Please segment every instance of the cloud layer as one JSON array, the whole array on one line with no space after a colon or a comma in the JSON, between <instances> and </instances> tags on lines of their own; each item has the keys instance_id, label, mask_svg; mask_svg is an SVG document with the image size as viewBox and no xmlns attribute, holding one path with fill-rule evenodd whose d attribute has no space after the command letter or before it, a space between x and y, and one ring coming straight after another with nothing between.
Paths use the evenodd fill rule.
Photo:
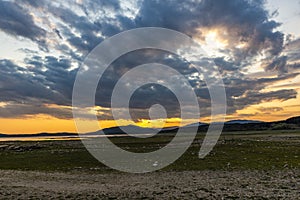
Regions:
<instances>
[{"instance_id":1,"label":"cloud layer","mask_svg":"<svg viewBox=\"0 0 300 200\"><path fill-rule=\"evenodd\" d=\"M262 91L267 87L280 81L287 81L298 76L299 66L299 53L300 44L299 39L287 40L285 34L279 31L280 23L272 19L274 14L265 9L265 0L233 0L229 1L217 0L182 1L176 0L160 1L156 0L132 1L105 0L95 1L91 0L73 1L35 1L31 0L25 1L0 1L0 30L18 40L24 41L26 59L21 63L1 57L0 64L0 101L6 104L0 108L1 117L17 117L44 113L60 118L71 118L71 110L63 108L53 108L46 105L71 106L73 84L80 64L88 53L103 40L120 32L134 28L154 26L173 29L187 34L204 45L209 34L215 34L215 39L221 42L223 46L213 46L218 53L212 57L222 74L226 88L228 105L228 113L231 114L248 106L276 99L283 101L296 98L297 92L293 89L284 89L273 91ZM209 93L204 82L186 62L177 56L164 52L152 50L146 50L131 53L123 56L114 62L101 80L101 85L96 96L97 105L105 108L110 107L110 97L114 86L119 78L127 71L135 66L151 62L157 62L171 66L187 77L199 98L199 102L204 115L209 115L210 111ZM137 91L132 99L131 106L134 112L132 114L136 120L140 118L147 118L149 106L158 103L166 106L169 117L178 117L178 102L172 93L165 88L153 85L148 85ZM250 67L257 64L265 70L278 73L278 77L252 77L246 76ZM111 118L110 110L99 113L99 118ZM38 50L31 48L31 44L37 44Z\"/></svg>"}]
</instances>

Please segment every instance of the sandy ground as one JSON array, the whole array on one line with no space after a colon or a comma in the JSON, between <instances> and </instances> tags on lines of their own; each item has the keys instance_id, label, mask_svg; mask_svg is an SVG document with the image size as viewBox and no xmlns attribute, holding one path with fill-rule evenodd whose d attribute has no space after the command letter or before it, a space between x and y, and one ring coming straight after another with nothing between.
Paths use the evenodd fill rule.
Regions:
<instances>
[{"instance_id":1,"label":"sandy ground","mask_svg":"<svg viewBox=\"0 0 300 200\"><path fill-rule=\"evenodd\" d=\"M300 199L300 170L274 171L269 172L259 171L204 171L172 172L158 172L146 174L123 174L117 173L97 174L77 172L67 173L51 173L39 172L2 170L0 180L0 199L294 199Z\"/></svg>"}]
</instances>

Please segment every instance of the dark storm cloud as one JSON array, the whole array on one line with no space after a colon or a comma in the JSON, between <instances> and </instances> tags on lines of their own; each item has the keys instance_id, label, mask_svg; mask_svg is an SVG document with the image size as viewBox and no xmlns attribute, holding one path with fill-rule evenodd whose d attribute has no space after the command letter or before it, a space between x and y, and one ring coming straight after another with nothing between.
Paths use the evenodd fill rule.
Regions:
<instances>
[{"instance_id":1,"label":"dark storm cloud","mask_svg":"<svg viewBox=\"0 0 300 200\"><path fill-rule=\"evenodd\" d=\"M272 78L249 79L235 71L236 67L233 63L227 62L221 58L217 58L217 63L223 70L225 74L231 71L237 76L223 76L227 95L228 113L231 114L238 110L245 108L250 105L257 104L265 101L269 101L277 99L282 101L295 98L297 93L293 90L281 90L274 92L267 92L263 93L259 92L266 87L276 82L288 80L294 78L300 74L287 74ZM172 67L188 77L191 77L191 74L196 72L196 70L189 67L189 64L180 60L177 56L170 57L169 54L151 50L141 52L137 51L123 56L116 60L100 81L101 85L96 96L96 101L98 105L105 107L110 107L110 97L116 83L122 75L126 73L130 69L135 66L155 61ZM171 117L179 117L179 108L172 93L165 88L149 85L136 91L131 100L131 108L136 109L136 113L131 114L137 118L139 114L144 117L147 115L147 110L152 104L157 103L165 106ZM210 111L210 96L204 80L197 78L189 81L199 98L199 102L202 115L209 115ZM181 86L177 84L176 88L181 88ZM140 59L131 59L137 57ZM144 108L144 112L140 111Z\"/></svg>"},{"instance_id":2,"label":"dark storm cloud","mask_svg":"<svg viewBox=\"0 0 300 200\"><path fill-rule=\"evenodd\" d=\"M7 1L0 1L0 29L5 32L14 36L20 36L31 39L31 40L36 41L40 41L45 36L46 32L45 30L40 27L36 25L32 17L27 11L17 4L13 2Z\"/></svg>"},{"instance_id":3,"label":"dark storm cloud","mask_svg":"<svg viewBox=\"0 0 300 200\"><path fill-rule=\"evenodd\" d=\"M194 72L196 72L196 70L190 67L188 62L179 58L178 56L163 51L157 50L152 50L144 50L131 52L120 57L112 63L112 64L104 74L100 80L100 84L98 88L98 92L96 95L96 103L101 106L110 107L110 98L113 90L117 82L126 72L135 67L143 64L150 63L158 63L170 66L178 71L180 74L188 76ZM173 107L172 102L174 102L174 98L171 98L172 94L169 93L167 89L157 86L149 87L138 90L133 101L132 107L141 109L142 108L148 108L149 104L157 102L158 103L164 101L167 106L171 109L176 107L175 102ZM178 82L177 89L182 87ZM151 74L151 76L155 77L155 74ZM141 74L142 77L146 74Z\"/></svg>"},{"instance_id":4,"label":"dark storm cloud","mask_svg":"<svg viewBox=\"0 0 300 200\"><path fill-rule=\"evenodd\" d=\"M287 37L286 44L282 50L282 54L280 56L276 56L272 59L270 60L266 60L264 63L264 68L268 71L277 71L279 75L280 75L288 73L295 73L294 70L296 70L300 69L300 39L291 39L289 35Z\"/></svg>"},{"instance_id":5,"label":"dark storm cloud","mask_svg":"<svg viewBox=\"0 0 300 200\"><path fill-rule=\"evenodd\" d=\"M214 59L214 63L219 67L220 72L228 72L237 71L238 69L238 67L232 62L230 62L226 61L223 57L219 57Z\"/></svg>"},{"instance_id":6,"label":"dark storm cloud","mask_svg":"<svg viewBox=\"0 0 300 200\"><path fill-rule=\"evenodd\" d=\"M61 103L65 101L64 97L60 94L47 88L43 81L43 77L40 77L39 75L20 67L16 65L12 62L8 60L0 60L0 101L7 102L7 101L20 102L29 102L33 99L38 99L42 102L47 103Z\"/></svg>"},{"instance_id":7,"label":"dark storm cloud","mask_svg":"<svg viewBox=\"0 0 300 200\"><path fill-rule=\"evenodd\" d=\"M4 107L0 107L0 117L11 118L25 118L33 115L42 114L50 115L57 118L62 119L71 119L72 117L72 113L71 108L54 108L48 107L45 105L39 103L41 102L37 102L34 104L31 100L30 104L23 103L23 104L10 103Z\"/></svg>"},{"instance_id":8,"label":"dark storm cloud","mask_svg":"<svg viewBox=\"0 0 300 200\"><path fill-rule=\"evenodd\" d=\"M60 38L65 37L70 44L78 50L81 51L90 51L98 44L104 39L95 35L100 32L101 28L96 24L90 21L87 17L79 16L73 12L73 11L66 8L60 7L50 7L49 12L64 22L67 26L60 25L56 30L56 32L60 32L59 33ZM77 31L76 32L80 35L76 35L70 31L73 29Z\"/></svg>"},{"instance_id":9,"label":"dark storm cloud","mask_svg":"<svg viewBox=\"0 0 300 200\"><path fill-rule=\"evenodd\" d=\"M228 107L228 113L233 114L231 113L235 113L236 110L247 107L247 106L244 105L255 105L265 101L266 102L275 100L284 101L291 99L293 99L297 97L297 92L294 90L282 90L278 91L273 91L264 93L260 93L256 91L248 91L245 97L246 98L236 99L233 103L233 105ZM252 102L251 103L251 104L248 103Z\"/></svg>"},{"instance_id":10,"label":"dark storm cloud","mask_svg":"<svg viewBox=\"0 0 300 200\"><path fill-rule=\"evenodd\" d=\"M293 90L282 90L274 92L260 93L259 91L277 81L291 78L282 76L287 72L287 67L286 57L279 55L283 52L284 34L276 30L281 24L269 19L271 15L265 9L263 0L242 0L222 1L218 0L186 1L160 1L151 0L147 1L143 1L140 11L135 21L138 26L156 26L170 28L186 33L195 38L201 38L206 28L211 29L221 29L220 33L222 38L228 41L228 46L225 52L231 56L231 60L219 57L214 60L220 71L223 72L229 108L229 113L233 113L237 110L244 108L251 105L274 99L286 100L292 98L296 98L296 92ZM251 64L253 57L262 52L267 52L268 63L266 63L266 70L273 70L278 71L281 76L275 79L248 80L238 71L243 67L243 63ZM209 91L204 87L196 90L197 94L202 105L209 106L205 99L209 99ZM246 44L244 49L237 49L235 46L242 42ZM225 31L227 33L222 35Z\"/></svg>"},{"instance_id":11,"label":"dark storm cloud","mask_svg":"<svg viewBox=\"0 0 300 200\"><path fill-rule=\"evenodd\" d=\"M288 68L287 63L287 61L288 57L286 56L283 56L276 58L264 68L266 68L266 70L270 70L272 71L276 70L277 71L281 74L287 73L288 71L287 66Z\"/></svg>"},{"instance_id":12,"label":"dark storm cloud","mask_svg":"<svg viewBox=\"0 0 300 200\"><path fill-rule=\"evenodd\" d=\"M258 92L270 85L279 81L286 81L299 75L300 74L287 74L274 78L269 78L249 79L245 77L238 79L224 79L224 83L226 87L227 102L228 106L228 114L233 114L237 110L243 109L250 105L254 105L266 101L271 101L277 99L283 101L290 99L296 98L298 93L294 90L282 90L266 92Z\"/></svg>"},{"instance_id":13,"label":"dark storm cloud","mask_svg":"<svg viewBox=\"0 0 300 200\"><path fill-rule=\"evenodd\" d=\"M64 98L64 101L59 102L59 104L64 105L70 105L71 101L72 91L77 69L70 70L71 65L70 60L65 58L58 58L51 56L47 56L43 58L39 57L35 57L34 59L26 61L29 65L33 65L35 67L31 71L35 73L35 79L40 79L39 81L50 89ZM46 70L40 67L43 66Z\"/></svg>"},{"instance_id":14,"label":"dark storm cloud","mask_svg":"<svg viewBox=\"0 0 300 200\"><path fill-rule=\"evenodd\" d=\"M48 39L52 32L58 37L56 39L65 40L73 47L71 48L61 43L63 41L57 41L55 48L59 50L63 53L72 54L73 58L82 62L83 57L105 38L98 35L100 33L105 36L106 35L111 36L121 31L120 27L117 24L119 20L108 17L109 14L113 13L117 13L120 8L119 1L117 0L108 1L104 0L96 1L84 0L80 3L76 3L73 1L67 1L63 2L57 1L30 1L32 0L27 1L15 0L15 3L11 2L11 4L21 9L25 19L29 18L33 22L30 12L36 13L35 11L42 12L39 16L43 23L51 29L47 33L43 29L43 38L48 37ZM35 39L38 43L40 50L48 52L50 48L54 48L41 37L37 41L37 35L33 35L31 39ZM126 17L119 16L120 21L124 21L124 25L129 26L130 22L126 21ZM55 23L50 22L50 17L54 18L59 23ZM17 19L14 19L14 23L17 23ZM19 33L15 35L21 35L25 33ZM86 15L78 14L82 12ZM100 13L100 16L94 17ZM25 22L24 25L28 25Z\"/></svg>"},{"instance_id":15,"label":"dark storm cloud","mask_svg":"<svg viewBox=\"0 0 300 200\"><path fill-rule=\"evenodd\" d=\"M106 1L84 0L80 3L69 2L70 7L64 6L56 1L30 1L0 2L0 28L7 33L16 36L21 36L35 41L46 49L51 47L43 39L48 36L55 44L53 48L59 51L63 56L54 55L50 56L41 55L37 52L27 51L28 56L25 61L26 68L20 67L8 60L1 60L0 65L0 101L9 102L16 106L16 110L11 106L6 106L7 112L0 112L4 116L13 116L13 112L22 115L28 115L36 113L47 113L59 118L69 118L70 111L65 109L49 108L42 104L54 104L70 106L74 80L78 69L74 69L84 58L84 56L103 40L120 32L131 28L155 26L174 29L185 33L197 39L203 39L204 29L218 29L223 30L219 33L223 40L228 40L228 49L221 49L229 56L213 58L223 76L227 94L228 112L232 113L247 106L274 99L285 100L296 97L295 90L281 90L274 92L259 93L261 90L279 80L287 80L292 77L285 74L288 68L298 68L297 64L291 65L287 62L293 58L280 55L283 50L283 34L275 30L280 24L270 19L270 14L264 9L264 0L233 0L229 1L219 0L186 1L172 0L163 1L153 0L140 1L138 15L131 18L123 14L122 6L118 0ZM102 78L100 82L101 86L98 90L96 97L96 104L105 107L110 107L110 97L115 84L122 75L130 69L138 65L153 62L165 64L172 67L189 79L199 98L199 102L204 114L209 115L210 97L204 81L194 74L196 70L190 67L186 61L173 55L162 52L149 50L125 55L115 61ZM179 109L173 94L165 88L157 86L147 86L139 89L134 95L131 105L135 119L147 117L147 109L154 103L159 103L166 106L169 117L179 117ZM263 52L267 52L268 60L265 64L266 70L278 70L281 76L271 79L247 79L241 72L245 62L250 63L254 57ZM48 33L42 28L35 24L29 11L42 10L45 15L40 18L53 18L55 23L51 25L48 20L44 20L50 28ZM290 49L294 60L298 58L296 41ZM237 49L236 45L242 42L246 43L245 49ZM99 117L111 117L110 112L106 112ZM55 39L49 37L52 31ZM184 88L178 84L176 88ZM25 6L31 8L26 11Z\"/></svg>"},{"instance_id":16,"label":"dark storm cloud","mask_svg":"<svg viewBox=\"0 0 300 200\"><path fill-rule=\"evenodd\" d=\"M247 42L247 48L242 52L233 52L244 56L238 59L243 59L248 55L250 56L258 54L261 50L267 50L272 55L277 55L281 52L283 45L283 33L274 30L281 24L269 19L269 13L264 9L264 0L233 0L229 1L217 0L187 1L168 1L146 0L142 4L139 14L136 19L136 24L139 26L156 26L174 29L188 34L194 37L201 37L201 28L221 28L227 32L224 36L230 43L235 44L238 42ZM241 51L232 47L232 51Z\"/></svg>"},{"instance_id":17,"label":"dark storm cloud","mask_svg":"<svg viewBox=\"0 0 300 200\"><path fill-rule=\"evenodd\" d=\"M77 5L77 9L76 11L72 10L67 7L54 5L53 4L49 5L44 9L56 18L58 18L62 23L57 24L55 31L60 39L64 38L71 44L73 48L84 56L94 48L107 37L114 35L121 32L125 27L129 27L134 28L132 21L126 17L118 14L120 8L119 1L104 1L84 1L80 4ZM79 15L78 11L83 11L86 15ZM110 13L114 13L116 16L111 18ZM76 58L78 60L78 55L73 54ZM69 49L68 51L74 52L74 50ZM64 53L66 50L66 46L64 46ZM79 56L79 60L84 59ZM59 47L60 49L63 47Z\"/></svg>"},{"instance_id":18,"label":"dark storm cloud","mask_svg":"<svg viewBox=\"0 0 300 200\"><path fill-rule=\"evenodd\" d=\"M74 79L77 71L69 70L70 64L69 60L61 58L56 58L51 56L43 58L36 56L31 60L27 60L27 67L23 68L18 66L9 60L0 60L0 102L8 102L8 105L0 109L1 117L13 117L40 114L48 114L58 118L72 118L71 110L67 108L56 108L45 106L45 104L55 104L69 106L71 105L71 95Z\"/></svg>"}]
</instances>

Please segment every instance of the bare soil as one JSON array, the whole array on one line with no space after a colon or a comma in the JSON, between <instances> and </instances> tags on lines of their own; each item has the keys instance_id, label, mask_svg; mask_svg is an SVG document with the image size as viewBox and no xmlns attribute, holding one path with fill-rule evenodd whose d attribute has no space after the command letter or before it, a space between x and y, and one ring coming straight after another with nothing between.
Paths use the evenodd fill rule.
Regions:
<instances>
[{"instance_id":1,"label":"bare soil","mask_svg":"<svg viewBox=\"0 0 300 200\"><path fill-rule=\"evenodd\" d=\"M300 169L289 170L259 171L197 171L175 172L159 172L143 174L107 173L104 174L76 171L66 173L60 172L17 171L9 170L1 170L0 183L0 199L294 199L300 199Z\"/></svg>"}]
</instances>

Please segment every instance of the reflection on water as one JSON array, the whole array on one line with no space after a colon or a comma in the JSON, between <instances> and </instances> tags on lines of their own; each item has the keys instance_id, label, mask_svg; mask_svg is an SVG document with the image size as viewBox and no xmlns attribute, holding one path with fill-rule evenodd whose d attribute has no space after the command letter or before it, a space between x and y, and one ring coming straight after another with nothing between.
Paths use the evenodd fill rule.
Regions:
<instances>
[{"instance_id":1,"label":"reflection on water","mask_svg":"<svg viewBox=\"0 0 300 200\"><path fill-rule=\"evenodd\" d=\"M43 136L39 137L2 137L0 138L0 142L18 141L45 141L52 140L56 141L61 140L79 140L80 138L76 136L71 136L73 137L67 136L63 136L55 137L51 136L51 137L46 136Z\"/></svg>"},{"instance_id":2,"label":"reflection on water","mask_svg":"<svg viewBox=\"0 0 300 200\"><path fill-rule=\"evenodd\" d=\"M0 142L4 142L19 141L47 141L52 140L50 141L68 140L76 140L93 138L112 137L125 137L129 135L123 134L115 134L113 135L89 135L81 136L81 138L78 136L37 136L19 137L0 137ZM150 135L148 134L141 134L144 135ZM140 133L139 135L141 135Z\"/></svg>"}]
</instances>

